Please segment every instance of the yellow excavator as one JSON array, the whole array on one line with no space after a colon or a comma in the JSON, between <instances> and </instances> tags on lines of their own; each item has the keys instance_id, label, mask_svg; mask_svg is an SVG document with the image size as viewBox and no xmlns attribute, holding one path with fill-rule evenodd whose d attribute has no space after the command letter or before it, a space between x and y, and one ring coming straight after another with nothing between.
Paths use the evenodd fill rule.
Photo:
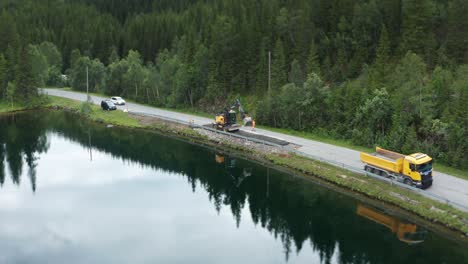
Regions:
<instances>
[{"instance_id":1,"label":"yellow excavator","mask_svg":"<svg viewBox=\"0 0 468 264\"><path fill-rule=\"evenodd\" d=\"M361 204L358 204L356 213L361 216L386 227L392 231L392 233L395 233L398 239L403 242L410 245L418 244L423 242L427 233L427 232L416 225L411 223L404 222L392 216L386 214L375 209L365 206Z\"/></svg>"},{"instance_id":2,"label":"yellow excavator","mask_svg":"<svg viewBox=\"0 0 468 264\"><path fill-rule=\"evenodd\" d=\"M237 107L245 126L251 125L252 121L250 117L247 115L242 106L239 99L236 100L229 108L225 108L223 111L216 114L215 118L215 122L212 124L214 128L228 132L233 132L238 131L240 127L237 123L237 112L233 109L236 109Z\"/></svg>"}]
</instances>

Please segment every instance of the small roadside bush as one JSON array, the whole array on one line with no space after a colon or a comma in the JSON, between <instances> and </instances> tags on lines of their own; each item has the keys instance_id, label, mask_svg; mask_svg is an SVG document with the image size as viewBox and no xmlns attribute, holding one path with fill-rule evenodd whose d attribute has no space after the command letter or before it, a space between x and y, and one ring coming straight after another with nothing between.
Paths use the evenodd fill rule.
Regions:
<instances>
[{"instance_id":1,"label":"small roadside bush","mask_svg":"<svg viewBox=\"0 0 468 264\"><path fill-rule=\"evenodd\" d=\"M91 103L87 102L83 102L81 105L80 110L81 113L86 115L90 115L93 111Z\"/></svg>"}]
</instances>

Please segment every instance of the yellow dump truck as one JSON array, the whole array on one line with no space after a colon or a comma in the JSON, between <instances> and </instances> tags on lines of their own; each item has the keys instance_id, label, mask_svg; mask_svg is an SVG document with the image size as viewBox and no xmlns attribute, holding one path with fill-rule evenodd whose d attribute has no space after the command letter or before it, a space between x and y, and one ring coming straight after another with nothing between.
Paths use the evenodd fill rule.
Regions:
<instances>
[{"instance_id":1,"label":"yellow dump truck","mask_svg":"<svg viewBox=\"0 0 468 264\"><path fill-rule=\"evenodd\" d=\"M392 231L392 233L395 233L399 240L403 242L411 245L420 243L424 241L427 231L421 228L414 224L405 222L372 208L365 206L361 204L358 204L357 209L357 214L370 220L382 225L386 227Z\"/></svg>"},{"instance_id":2,"label":"yellow dump truck","mask_svg":"<svg viewBox=\"0 0 468 264\"><path fill-rule=\"evenodd\" d=\"M376 147L376 152L372 154L360 152L360 158L363 163L365 163L364 169L368 172L380 175L381 176L394 179L400 182L420 188L425 189L431 186L433 181L432 174L432 158L426 154L420 153L415 153L407 156L402 154Z\"/></svg>"}]
</instances>

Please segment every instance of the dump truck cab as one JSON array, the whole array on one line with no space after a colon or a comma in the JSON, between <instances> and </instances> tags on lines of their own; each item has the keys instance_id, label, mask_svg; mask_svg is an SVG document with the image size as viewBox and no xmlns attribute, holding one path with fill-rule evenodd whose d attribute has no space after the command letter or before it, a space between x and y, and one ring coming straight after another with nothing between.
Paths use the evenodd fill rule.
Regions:
<instances>
[{"instance_id":1,"label":"dump truck cab","mask_svg":"<svg viewBox=\"0 0 468 264\"><path fill-rule=\"evenodd\" d=\"M403 174L410 177L413 181L416 186L422 188L432 185L432 158L426 154L420 153L415 153L404 157L403 162Z\"/></svg>"},{"instance_id":2,"label":"dump truck cab","mask_svg":"<svg viewBox=\"0 0 468 264\"><path fill-rule=\"evenodd\" d=\"M411 245L418 244L424 242L425 238L427 235L427 231L416 225L411 223L401 222L399 222L395 231L395 228L392 230L396 235L399 240L407 244Z\"/></svg>"}]
</instances>

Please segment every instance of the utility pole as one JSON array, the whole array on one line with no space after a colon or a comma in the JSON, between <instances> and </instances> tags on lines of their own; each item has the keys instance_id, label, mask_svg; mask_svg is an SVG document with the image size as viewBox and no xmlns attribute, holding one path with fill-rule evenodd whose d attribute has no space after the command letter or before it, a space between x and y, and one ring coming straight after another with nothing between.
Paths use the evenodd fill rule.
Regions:
<instances>
[{"instance_id":1,"label":"utility pole","mask_svg":"<svg viewBox=\"0 0 468 264\"><path fill-rule=\"evenodd\" d=\"M268 96L272 95L270 94L271 86L270 88L271 82L271 51L269 51L268 54Z\"/></svg>"}]
</instances>

